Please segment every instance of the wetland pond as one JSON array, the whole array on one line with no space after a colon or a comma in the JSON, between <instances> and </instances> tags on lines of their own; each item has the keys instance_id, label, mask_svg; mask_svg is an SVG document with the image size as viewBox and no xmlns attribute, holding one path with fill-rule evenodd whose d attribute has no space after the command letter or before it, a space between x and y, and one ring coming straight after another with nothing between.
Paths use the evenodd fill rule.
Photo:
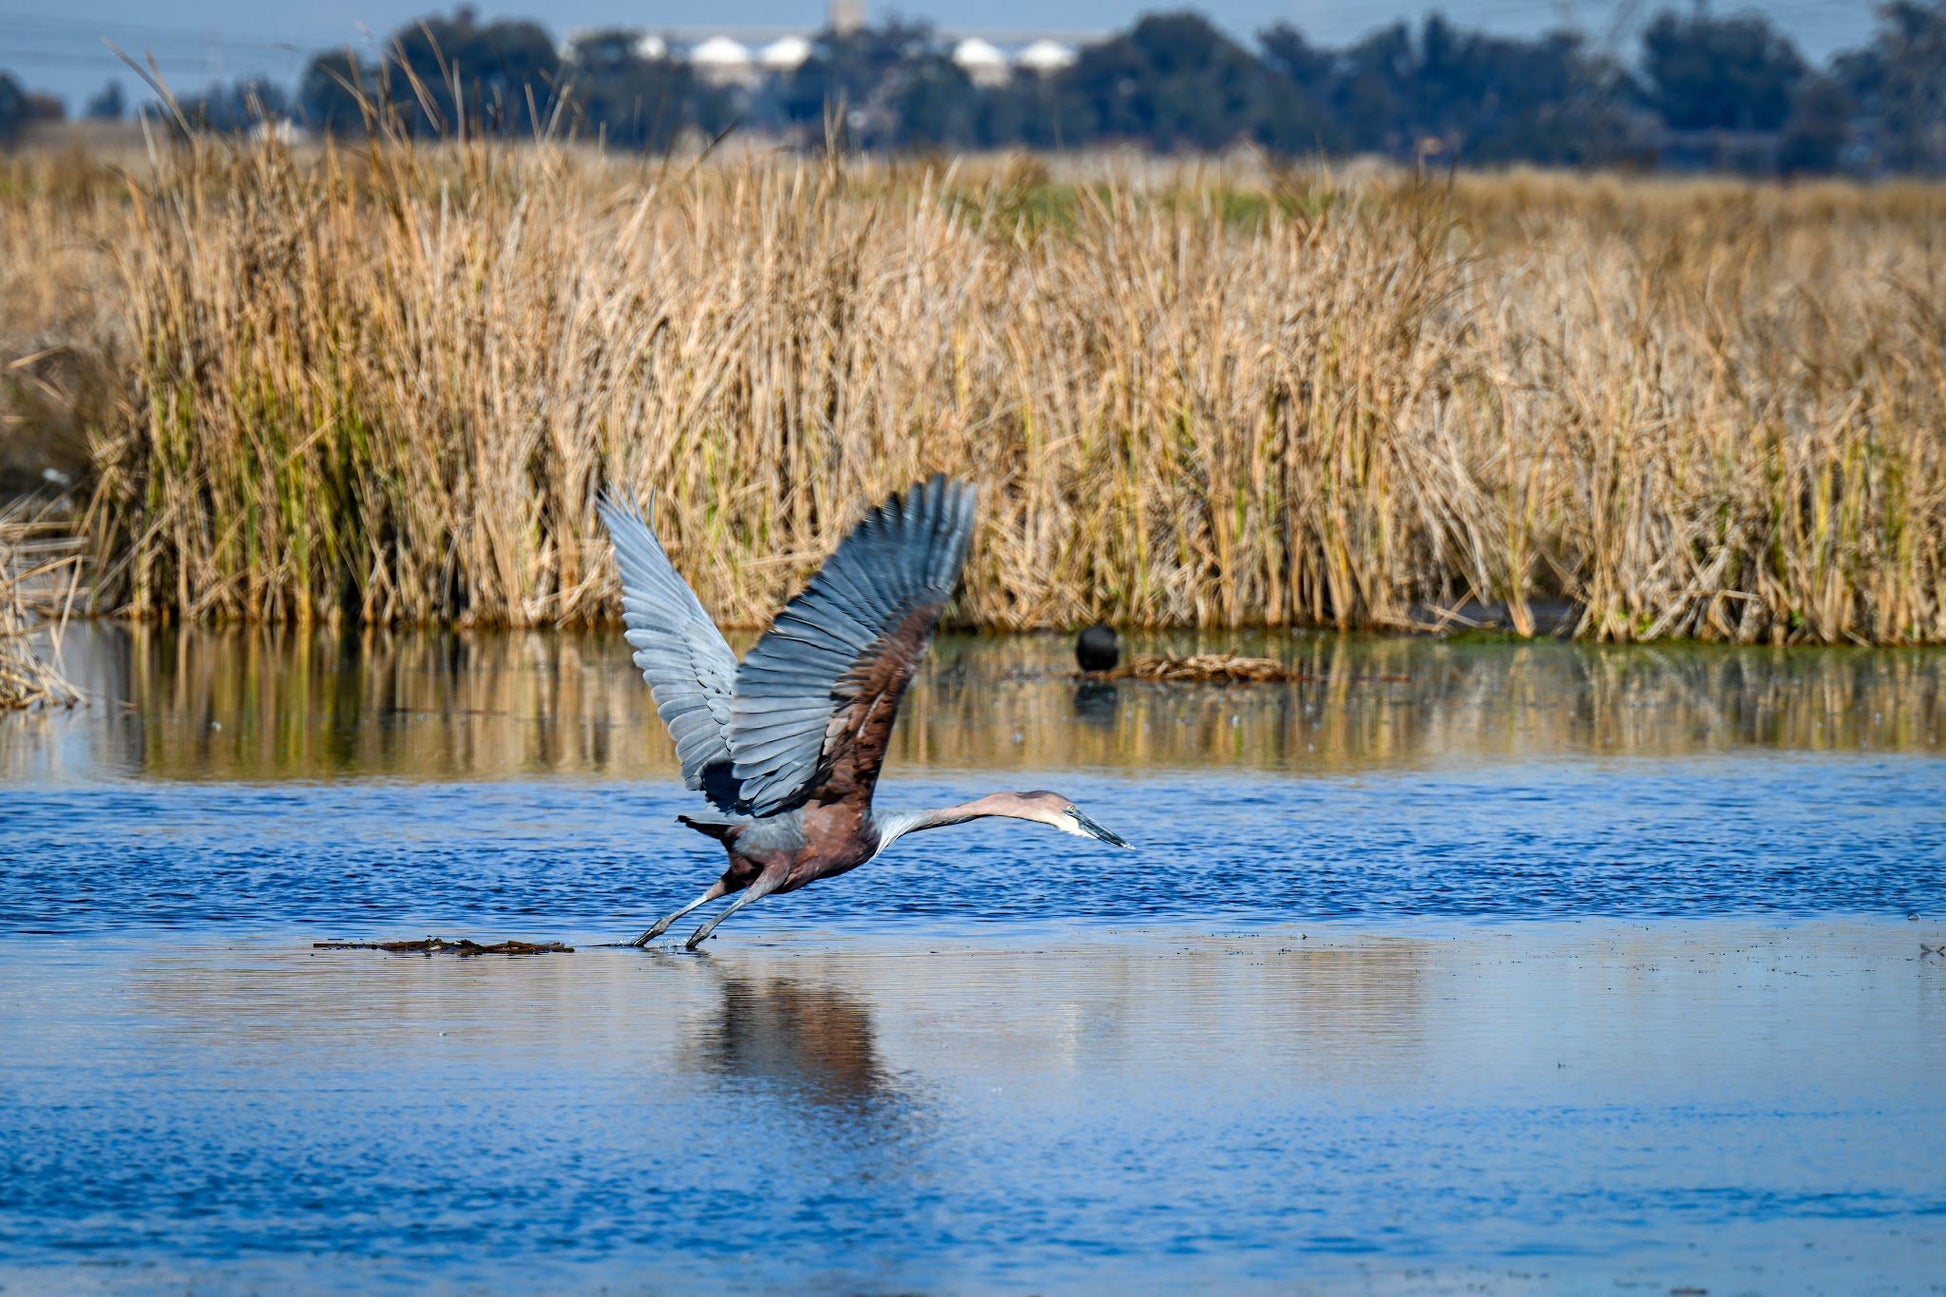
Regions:
<instances>
[{"instance_id":1,"label":"wetland pond","mask_svg":"<svg viewBox=\"0 0 1946 1297\"><path fill-rule=\"evenodd\" d=\"M878 799L884 807L940 805L996 788L1057 788L1138 846L1130 853L1004 821L911 838L863 869L738 914L701 955L613 948L716 876L719 848L672 822L690 806L648 693L611 634L337 635L80 626L67 635L67 664L96 701L85 711L0 718L0 1290L1094 1292L1946 1292L1946 956L1946 799L1946 654L1925 651L1632 648L1271 635L1156 637L1133 648L1275 655L1311 677L1290 685L1213 686L1077 683L1063 638L942 639L905 707ZM425 937L571 942L574 954L460 959L312 949L314 941Z\"/></svg>"}]
</instances>

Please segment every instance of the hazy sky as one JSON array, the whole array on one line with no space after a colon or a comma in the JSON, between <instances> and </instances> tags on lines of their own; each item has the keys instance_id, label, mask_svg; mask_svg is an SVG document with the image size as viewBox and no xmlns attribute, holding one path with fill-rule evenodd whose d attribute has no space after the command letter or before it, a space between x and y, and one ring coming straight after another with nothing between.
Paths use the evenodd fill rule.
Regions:
<instances>
[{"instance_id":1,"label":"hazy sky","mask_svg":"<svg viewBox=\"0 0 1946 1297\"><path fill-rule=\"evenodd\" d=\"M83 0L72 6L0 0L0 66L33 88L55 91L76 104L117 75L133 95L133 78L101 44L106 36L133 54L154 52L173 87L194 89L213 79L258 74L293 83L308 56L322 46L367 45L373 33L385 34L412 18L453 5L415 0L313 0L305 5L275 6L240 0ZM1615 30L1618 12L1639 18L1671 2L1685 8L1692 0L1385 0L1153 0L905 0L899 5L867 2L874 17L893 12L930 20L943 30L1016 31L1052 29L1082 33L1124 26L1143 9L1199 8L1242 37L1277 21L1291 22L1324 44L1341 44L1380 24L1438 9L1465 25L1527 35L1570 20L1600 38ZM612 25L655 29L754 26L812 29L822 24L824 5L803 0L662 0L652 5L619 0L538 0L497 4L483 0L473 6L484 17L536 17L558 35L585 26ZM1752 9L1767 13L1815 59L1863 41L1870 28L1870 0L1717 0L1717 12Z\"/></svg>"}]
</instances>

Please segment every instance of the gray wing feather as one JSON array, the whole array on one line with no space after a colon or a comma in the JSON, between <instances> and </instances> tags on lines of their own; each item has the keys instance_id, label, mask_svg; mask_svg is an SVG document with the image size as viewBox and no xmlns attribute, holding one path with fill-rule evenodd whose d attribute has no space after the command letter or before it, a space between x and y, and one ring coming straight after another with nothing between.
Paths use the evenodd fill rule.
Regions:
<instances>
[{"instance_id":1,"label":"gray wing feather","mask_svg":"<svg viewBox=\"0 0 1946 1297\"><path fill-rule=\"evenodd\" d=\"M651 687L661 718L673 738L687 787L704 791L725 812L736 810L735 790L724 787L731 759L730 735L732 694L738 667L735 655L688 585L676 571L658 539L635 505L604 497L597 509L611 536L622 578L627 642L636 650L632 658Z\"/></svg>"},{"instance_id":2,"label":"gray wing feather","mask_svg":"<svg viewBox=\"0 0 1946 1297\"><path fill-rule=\"evenodd\" d=\"M812 581L784 610L737 670L729 729L735 777L753 815L771 815L806 796L827 760L826 739L832 717L851 702L847 680L884 651L910 651L888 640L918 608L944 606L958 581L973 534L977 496L973 486L938 477L888 500L858 523Z\"/></svg>"}]
</instances>

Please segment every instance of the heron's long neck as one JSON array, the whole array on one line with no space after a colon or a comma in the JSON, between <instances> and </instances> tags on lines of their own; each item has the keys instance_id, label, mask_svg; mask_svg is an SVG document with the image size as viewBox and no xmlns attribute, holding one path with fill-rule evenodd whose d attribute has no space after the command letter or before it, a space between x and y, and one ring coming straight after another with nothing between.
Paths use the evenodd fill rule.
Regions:
<instances>
[{"instance_id":1,"label":"heron's long neck","mask_svg":"<svg viewBox=\"0 0 1946 1297\"><path fill-rule=\"evenodd\" d=\"M963 823L980 818L998 815L1021 818L1008 804L1010 800L1006 794L994 794L962 804L939 809L907 812L891 812L875 817L875 824L880 836L879 851L883 851L899 838L910 833Z\"/></svg>"}]
</instances>

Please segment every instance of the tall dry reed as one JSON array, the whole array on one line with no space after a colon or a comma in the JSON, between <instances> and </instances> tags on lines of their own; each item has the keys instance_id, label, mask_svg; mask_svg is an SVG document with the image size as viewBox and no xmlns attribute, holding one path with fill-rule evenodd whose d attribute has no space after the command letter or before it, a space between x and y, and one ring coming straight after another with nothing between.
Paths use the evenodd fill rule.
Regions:
<instances>
[{"instance_id":1,"label":"tall dry reed","mask_svg":"<svg viewBox=\"0 0 1946 1297\"><path fill-rule=\"evenodd\" d=\"M561 147L224 148L198 142L134 169L128 182L0 187L0 234L28 261L64 241L102 249L85 319L65 326L126 379L89 414L98 478L88 520L114 601L139 616L536 624L612 617L615 582L592 509L600 489L658 491L658 523L705 603L731 624L761 624L870 498L934 469L971 475L984 486L981 532L957 615L967 625L1015 629L1109 617L1130 624L1408 626L1464 600L1504 601L1522 629L1536 600L1570 600L1586 637L1910 642L1946 640L1946 247L1937 192L1507 177L1445 185L1306 177L1059 186L1025 165L966 172L786 161L672 168L598 157Z\"/></svg>"}]
</instances>

